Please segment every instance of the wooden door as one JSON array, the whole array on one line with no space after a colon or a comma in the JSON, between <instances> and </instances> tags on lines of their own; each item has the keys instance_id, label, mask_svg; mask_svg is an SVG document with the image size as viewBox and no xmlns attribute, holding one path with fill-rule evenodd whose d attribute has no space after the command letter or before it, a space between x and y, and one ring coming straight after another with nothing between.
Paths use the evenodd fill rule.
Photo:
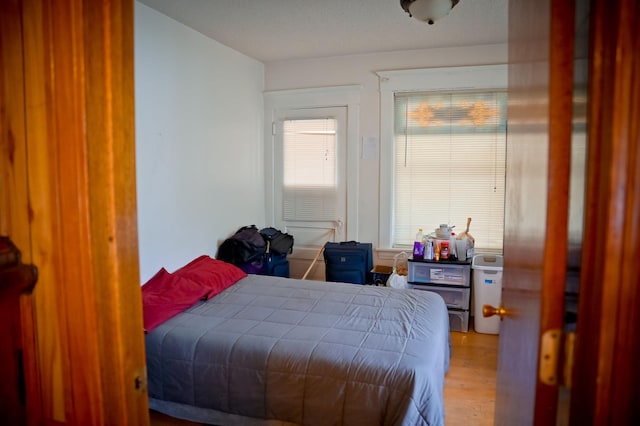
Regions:
<instances>
[{"instance_id":1,"label":"wooden door","mask_svg":"<svg viewBox=\"0 0 640 426\"><path fill-rule=\"evenodd\" d=\"M119 425L148 423L143 334L138 264L133 99L133 4L131 0L110 0L98 2L91 0L6 0L0 4L0 234L11 236L23 252L23 260L39 267L38 285L33 295L37 344L34 363L38 374L26 381L28 424Z\"/></svg>"},{"instance_id":2,"label":"wooden door","mask_svg":"<svg viewBox=\"0 0 640 426\"><path fill-rule=\"evenodd\" d=\"M640 222L640 177L638 117L640 103L638 10L637 1L590 1L589 40L574 39L574 15L586 2L548 1L523 0L510 2L509 75L510 93L503 300L507 314L501 325L495 425L603 424L633 424L638 422L639 393L635 389L639 373L637 362L639 345L634 326L640 318L640 279L632 264L639 258ZM589 41L589 78L586 117L587 145L582 242L577 249L581 254L576 347L568 420L557 407L568 397L559 397L559 385L540 379L540 347L546 332L557 330L562 336L567 265L573 260L566 255L577 248L567 245L570 200L571 132L581 121L571 123L574 49Z\"/></svg>"},{"instance_id":3,"label":"wooden door","mask_svg":"<svg viewBox=\"0 0 640 426\"><path fill-rule=\"evenodd\" d=\"M557 386L542 385L537 378L539 343L541 335L548 329L562 329L564 288L567 258L568 194L570 172L572 115L574 9L572 1L512 1L509 6L509 102L508 119L503 290L503 305L509 312L501 324L495 422L499 425L528 425L535 418L537 424L554 424Z\"/></svg>"},{"instance_id":4,"label":"wooden door","mask_svg":"<svg viewBox=\"0 0 640 426\"><path fill-rule=\"evenodd\" d=\"M577 331L576 355L571 396L571 425L595 424L620 425L640 424L640 393L637 388L640 377L640 343L638 328L640 321L640 277L638 261L640 257L640 2L636 0L592 0L591 49L588 120L588 173L586 189L585 234L583 247L581 284Z\"/></svg>"}]
</instances>

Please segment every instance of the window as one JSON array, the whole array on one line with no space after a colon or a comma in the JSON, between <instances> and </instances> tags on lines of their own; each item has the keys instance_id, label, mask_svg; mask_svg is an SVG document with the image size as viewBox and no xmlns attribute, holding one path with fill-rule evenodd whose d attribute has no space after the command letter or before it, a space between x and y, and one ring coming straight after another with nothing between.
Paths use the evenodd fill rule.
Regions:
<instances>
[{"instance_id":1,"label":"window","mask_svg":"<svg viewBox=\"0 0 640 426\"><path fill-rule=\"evenodd\" d=\"M331 238L344 238L344 224L347 213L346 186L346 158L347 146L346 129L347 111L345 107L319 107L281 110L276 116L274 146L274 223L276 227L295 235L298 247L305 246L320 246L325 241Z\"/></svg>"},{"instance_id":2,"label":"window","mask_svg":"<svg viewBox=\"0 0 640 426\"><path fill-rule=\"evenodd\" d=\"M502 252L504 225L504 198L506 154L507 69L502 65L447 68L423 70L380 72L381 84L381 220L380 227L381 245L390 249L410 249L419 227L429 234L442 223L456 226L455 231L464 231L468 217L472 218L470 230L476 241L476 250Z\"/></svg>"},{"instance_id":3,"label":"window","mask_svg":"<svg viewBox=\"0 0 640 426\"><path fill-rule=\"evenodd\" d=\"M337 149L337 120L333 118L309 119L287 120L283 121L283 161L284 165L283 180L283 220L288 221L332 221L339 217L336 206L336 201L338 196Z\"/></svg>"},{"instance_id":4,"label":"window","mask_svg":"<svg viewBox=\"0 0 640 426\"><path fill-rule=\"evenodd\" d=\"M393 246L400 247L412 244L417 229L421 227L428 233L441 223L455 224L459 233L465 228L467 216L472 218L472 234L481 244L482 249L501 250L503 237L506 127L506 91L484 92L418 93L399 93L395 95L395 136L393 230Z\"/></svg>"}]
</instances>

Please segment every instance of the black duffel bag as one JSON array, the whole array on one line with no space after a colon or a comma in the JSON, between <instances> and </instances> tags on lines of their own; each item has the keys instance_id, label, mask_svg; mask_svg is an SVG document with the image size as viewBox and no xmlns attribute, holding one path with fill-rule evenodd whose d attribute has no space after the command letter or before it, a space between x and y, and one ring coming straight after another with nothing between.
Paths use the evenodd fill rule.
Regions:
<instances>
[{"instance_id":1,"label":"black duffel bag","mask_svg":"<svg viewBox=\"0 0 640 426\"><path fill-rule=\"evenodd\" d=\"M267 245L266 241L255 225L249 225L242 227L220 245L216 257L218 259L236 265L241 265L259 259L266 253Z\"/></svg>"},{"instance_id":2,"label":"black duffel bag","mask_svg":"<svg viewBox=\"0 0 640 426\"><path fill-rule=\"evenodd\" d=\"M294 237L288 233L284 233L277 229L272 227L268 227L260 230L260 233L268 245L268 252L278 255L287 255L292 253L294 242Z\"/></svg>"}]
</instances>

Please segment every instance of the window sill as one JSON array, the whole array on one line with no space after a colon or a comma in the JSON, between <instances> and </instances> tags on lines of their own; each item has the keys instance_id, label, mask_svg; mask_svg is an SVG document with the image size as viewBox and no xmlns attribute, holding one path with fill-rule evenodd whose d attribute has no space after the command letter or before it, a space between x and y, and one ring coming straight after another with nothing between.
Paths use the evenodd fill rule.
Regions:
<instances>
[{"instance_id":1,"label":"window sill","mask_svg":"<svg viewBox=\"0 0 640 426\"><path fill-rule=\"evenodd\" d=\"M389 260L393 261L395 256L400 253L404 251L410 257L412 254L412 248L408 247L404 248L378 248L374 250L376 254L377 259L384 260Z\"/></svg>"}]
</instances>

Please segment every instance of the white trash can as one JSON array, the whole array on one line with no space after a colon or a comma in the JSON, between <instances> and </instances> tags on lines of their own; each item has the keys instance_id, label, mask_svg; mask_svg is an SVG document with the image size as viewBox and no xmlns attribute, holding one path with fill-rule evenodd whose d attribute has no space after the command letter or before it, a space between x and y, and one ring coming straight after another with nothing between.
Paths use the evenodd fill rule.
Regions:
<instances>
[{"instance_id":1,"label":"white trash can","mask_svg":"<svg viewBox=\"0 0 640 426\"><path fill-rule=\"evenodd\" d=\"M499 307L501 302L503 262L503 256L499 255L488 255L478 254L473 257L472 266L473 274L474 326L475 331L479 333L490 334L499 334L500 318L496 315L486 318L482 315L483 305L487 304L495 307Z\"/></svg>"}]
</instances>

